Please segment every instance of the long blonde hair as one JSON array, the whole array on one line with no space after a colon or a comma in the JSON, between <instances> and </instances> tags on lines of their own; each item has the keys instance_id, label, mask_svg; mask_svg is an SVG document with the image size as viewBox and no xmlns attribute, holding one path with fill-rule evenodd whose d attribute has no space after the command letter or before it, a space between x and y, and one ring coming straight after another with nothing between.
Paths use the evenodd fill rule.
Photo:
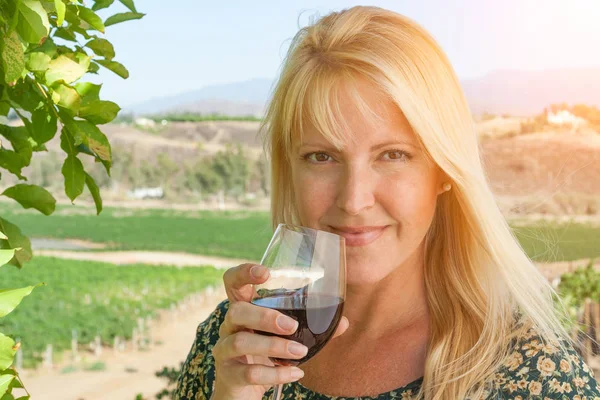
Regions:
<instances>
[{"instance_id":1,"label":"long blonde hair","mask_svg":"<svg viewBox=\"0 0 600 400\"><path fill-rule=\"evenodd\" d=\"M301 29L292 42L261 126L272 167L271 213L273 226L282 223L299 223L294 200L289 158L293 138L302 136L303 126L310 120L330 142L340 144L344 139L343 121L336 118L338 107L336 99L342 83L348 86L358 78L366 78L390 98L405 115L428 155L452 181L454 189L439 198L434 219L426 237L425 278L431 318L431 331L423 383L417 399L445 399L480 398L488 389L485 384L504 361L511 350L508 343L533 326L541 336L553 342L568 338L555 311L553 299L556 293L521 248L496 204L483 169L473 119L459 82L444 52L428 32L407 17L376 7L358 6L330 14ZM369 109L354 91L356 103L364 110Z\"/></svg>"}]
</instances>

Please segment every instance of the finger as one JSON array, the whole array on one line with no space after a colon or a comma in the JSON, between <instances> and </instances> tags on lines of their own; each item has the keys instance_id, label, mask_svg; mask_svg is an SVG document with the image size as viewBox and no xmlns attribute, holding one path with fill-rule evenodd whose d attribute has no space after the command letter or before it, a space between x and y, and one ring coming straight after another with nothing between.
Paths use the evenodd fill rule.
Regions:
<instances>
[{"instance_id":1,"label":"finger","mask_svg":"<svg viewBox=\"0 0 600 400\"><path fill-rule=\"evenodd\" d=\"M227 312L224 320L219 329L219 333L220 337L225 337L237 332L248 329L268 332L280 335L289 335L295 332L298 326L298 322L291 318L275 310L241 301L239 302L231 303Z\"/></svg>"},{"instance_id":2,"label":"finger","mask_svg":"<svg viewBox=\"0 0 600 400\"><path fill-rule=\"evenodd\" d=\"M333 338L334 338L343 334L348 329L349 325L349 320L345 317L343 315L332 337Z\"/></svg>"},{"instance_id":3,"label":"finger","mask_svg":"<svg viewBox=\"0 0 600 400\"><path fill-rule=\"evenodd\" d=\"M296 381L300 379L304 376L304 372L299 367L283 366L272 367L254 364L252 365L233 365L226 368L231 380L236 386L255 385L274 385L283 384Z\"/></svg>"},{"instance_id":4,"label":"finger","mask_svg":"<svg viewBox=\"0 0 600 400\"><path fill-rule=\"evenodd\" d=\"M267 268L259 264L245 263L229 269L224 273L223 278L225 288L228 298L231 302L242 301L250 302L254 293L253 284L260 284L265 282L269 276L269 272Z\"/></svg>"},{"instance_id":5,"label":"finger","mask_svg":"<svg viewBox=\"0 0 600 400\"><path fill-rule=\"evenodd\" d=\"M259 334L243 331L229 336L224 339L213 348L213 354L217 359L225 361L245 355L271 357L289 359L299 359L305 356L308 351L307 347L294 341L272 336L267 336Z\"/></svg>"}]
</instances>

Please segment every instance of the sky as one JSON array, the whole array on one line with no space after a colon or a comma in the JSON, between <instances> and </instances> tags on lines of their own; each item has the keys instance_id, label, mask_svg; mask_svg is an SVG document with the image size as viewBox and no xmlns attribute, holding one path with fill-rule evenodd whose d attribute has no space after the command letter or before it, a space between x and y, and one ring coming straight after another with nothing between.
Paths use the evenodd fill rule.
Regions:
<instances>
[{"instance_id":1,"label":"sky","mask_svg":"<svg viewBox=\"0 0 600 400\"><path fill-rule=\"evenodd\" d=\"M113 43L116 53L115 60L125 64L131 75L126 81L106 70L89 80L103 84L101 97L125 107L154 98L172 95L216 84L237 82L257 78L276 79L291 39L300 27L307 25L311 17L359 5L374 5L401 13L415 20L429 31L442 46L461 79L477 78L498 69L539 70L572 67L600 67L600 0L390 0L370 1L330 0L326 1L300 0L229 0L225 1L203 0L136 0L138 12L146 13L145 18L107 27L105 37ZM98 13L104 18L118 12L128 11L117 1L113 6Z\"/></svg>"}]
</instances>

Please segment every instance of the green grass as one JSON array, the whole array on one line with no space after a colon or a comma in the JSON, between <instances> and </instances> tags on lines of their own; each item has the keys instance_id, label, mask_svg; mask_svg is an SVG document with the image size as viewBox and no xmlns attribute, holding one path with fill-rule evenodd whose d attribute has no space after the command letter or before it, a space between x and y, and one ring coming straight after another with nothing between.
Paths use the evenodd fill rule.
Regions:
<instances>
[{"instance_id":1,"label":"green grass","mask_svg":"<svg viewBox=\"0 0 600 400\"><path fill-rule=\"evenodd\" d=\"M98 217L92 207L61 206L50 216L44 216L36 211L24 210L19 206L1 202L2 217L18 225L24 234L33 237L60 238L75 238L108 244L109 249L131 250L176 251L208 255L260 260L272 234L268 214L264 212L228 211L219 212L207 211L176 211L152 209L146 210L137 210L106 208Z\"/></svg>"},{"instance_id":2,"label":"green grass","mask_svg":"<svg viewBox=\"0 0 600 400\"><path fill-rule=\"evenodd\" d=\"M106 364L103 362L97 362L85 367L84 370L87 371L105 371L106 369Z\"/></svg>"},{"instance_id":3,"label":"green grass","mask_svg":"<svg viewBox=\"0 0 600 400\"><path fill-rule=\"evenodd\" d=\"M530 222L526 225L522 225L522 223L514 224L513 229L519 241L526 252L534 261L543 262L568 261L580 259L600 257L600 226L594 226L589 224L571 223L536 222L534 223Z\"/></svg>"},{"instance_id":4,"label":"green grass","mask_svg":"<svg viewBox=\"0 0 600 400\"><path fill-rule=\"evenodd\" d=\"M219 285L223 271L210 267L189 267L185 268L139 265L120 266L97 262L69 260L37 256L21 270L7 265L0 269L0 281L3 287L18 288L43 282L47 285L38 287L12 312L0 320L0 331L14 338L20 337L23 343L24 365L31 366L40 361L39 353L43 351L47 344L52 344L55 352L70 349L71 334L73 329L77 330L78 341L83 344L90 343L98 334L106 345L111 345L115 336L131 338L133 328L137 326L137 317L153 316L158 309L166 309L189 294L198 292L209 285Z\"/></svg>"},{"instance_id":5,"label":"green grass","mask_svg":"<svg viewBox=\"0 0 600 400\"><path fill-rule=\"evenodd\" d=\"M26 235L34 237L63 238L78 238L108 244L110 249L181 251L199 254L260 260L272 234L268 212L229 211L179 211L152 209L148 210L135 210L112 208L105 209L100 216L96 216L92 207L59 206L53 215L46 217L34 211L26 210L12 203L0 203L3 210L2 216L20 227ZM578 259L600 257L600 227L576 223L520 222L514 224L517 237L528 255L536 261L568 261Z\"/></svg>"}]
</instances>

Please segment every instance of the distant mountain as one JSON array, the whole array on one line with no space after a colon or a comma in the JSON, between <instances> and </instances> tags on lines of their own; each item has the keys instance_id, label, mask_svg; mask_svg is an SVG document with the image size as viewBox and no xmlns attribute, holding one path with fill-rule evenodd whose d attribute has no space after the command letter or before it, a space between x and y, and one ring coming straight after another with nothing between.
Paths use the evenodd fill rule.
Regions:
<instances>
[{"instance_id":1,"label":"distant mountain","mask_svg":"<svg viewBox=\"0 0 600 400\"><path fill-rule=\"evenodd\" d=\"M224 84L211 85L195 90L171 96L151 99L128 107L124 107L124 112L131 112L142 115L162 113L188 111L208 114L212 113L220 113L230 115L262 115L273 81L274 80L259 78L246 81Z\"/></svg>"},{"instance_id":2,"label":"distant mountain","mask_svg":"<svg viewBox=\"0 0 600 400\"><path fill-rule=\"evenodd\" d=\"M593 68L576 68L536 71L501 70L493 72L481 78L468 80L462 82L465 93L473 112L477 114L484 112L496 114L508 113L515 115L532 115L540 112L549 105L555 103L566 103L570 104L581 103L591 105L600 106L600 67Z\"/></svg>"},{"instance_id":3,"label":"distant mountain","mask_svg":"<svg viewBox=\"0 0 600 400\"><path fill-rule=\"evenodd\" d=\"M543 108L551 104L564 102L569 104L582 103L600 106L600 67L595 68L577 68L537 71L501 70L490 73L480 78L463 80L462 84L472 110L476 114L487 112L495 114L530 115L541 112ZM125 108L124 111L141 115L174 112L220 113L234 116L247 115L262 115L274 81L269 79L254 79L248 81L208 86L201 89L172 96L154 99Z\"/></svg>"}]
</instances>

